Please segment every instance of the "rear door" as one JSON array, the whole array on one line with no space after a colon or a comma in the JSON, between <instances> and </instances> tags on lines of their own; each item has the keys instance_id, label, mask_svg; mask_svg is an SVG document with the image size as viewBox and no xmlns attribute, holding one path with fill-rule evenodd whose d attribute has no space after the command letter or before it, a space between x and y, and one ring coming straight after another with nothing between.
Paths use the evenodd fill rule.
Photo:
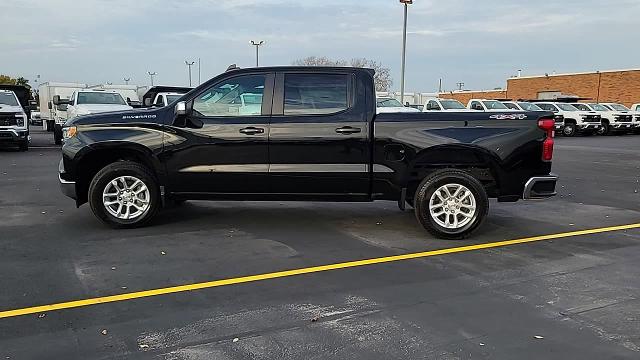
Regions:
<instances>
[{"instance_id":1,"label":"rear door","mask_svg":"<svg viewBox=\"0 0 640 360\"><path fill-rule=\"evenodd\" d=\"M269 137L270 180L272 192L278 194L295 194L321 198L325 197L346 198L368 197L370 184L369 173L370 152L369 147L369 130L364 92L356 86L356 77L351 71L279 72L276 77L276 85Z\"/></svg>"},{"instance_id":2,"label":"rear door","mask_svg":"<svg viewBox=\"0 0 640 360\"><path fill-rule=\"evenodd\" d=\"M169 127L173 130L165 135L165 147L166 161L172 192L196 194L214 198L241 197L247 194L268 194L268 132L274 74L270 73L244 73L230 76L220 80L208 88L186 100L188 105L192 109L185 122L178 121Z\"/></svg>"}]
</instances>

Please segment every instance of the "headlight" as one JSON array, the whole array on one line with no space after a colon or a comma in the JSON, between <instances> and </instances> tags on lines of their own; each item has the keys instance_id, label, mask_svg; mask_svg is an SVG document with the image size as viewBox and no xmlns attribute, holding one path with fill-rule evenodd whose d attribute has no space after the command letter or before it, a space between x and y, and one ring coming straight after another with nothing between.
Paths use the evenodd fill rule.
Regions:
<instances>
[{"instance_id":1,"label":"headlight","mask_svg":"<svg viewBox=\"0 0 640 360\"><path fill-rule=\"evenodd\" d=\"M65 139L69 139L75 137L77 134L77 127L75 126L70 126L72 127L67 127L63 128L63 138Z\"/></svg>"},{"instance_id":2,"label":"headlight","mask_svg":"<svg viewBox=\"0 0 640 360\"><path fill-rule=\"evenodd\" d=\"M17 114L16 117L16 124L21 127L25 126L26 121L27 117L25 114Z\"/></svg>"}]
</instances>

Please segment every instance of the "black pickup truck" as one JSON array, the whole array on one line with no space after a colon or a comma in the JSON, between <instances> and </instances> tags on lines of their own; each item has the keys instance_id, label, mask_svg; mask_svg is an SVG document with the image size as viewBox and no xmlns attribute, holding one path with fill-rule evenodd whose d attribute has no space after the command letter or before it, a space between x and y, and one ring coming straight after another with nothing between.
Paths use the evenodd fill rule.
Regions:
<instances>
[{"instance_id":1,"label":"black pickup truck","mask_svg":"<svg viewBox=\"0 0 640 360\"><path fill-rule=\"evenodd\" d=\"M487 215L490 197L505 202L554 196L557 176L550 174L553 149L554 118L552 113L535 112L475 113L417 113L377 114L372 70L341 67L267 67L247 69L231 69L194 89L175 102L163 108L106 113L78 117L65 124L63 154L59 167L59 177L63 193L76 200L78 206L88 201L95 215L106 224L117 227L134 227L147 223L165 204L191 200L363 201L386 200L396 201L403 210L406 203L414 207L417 219L428 231L442 238L463 238L477 228Z\"/></svg>"}]
</instances>

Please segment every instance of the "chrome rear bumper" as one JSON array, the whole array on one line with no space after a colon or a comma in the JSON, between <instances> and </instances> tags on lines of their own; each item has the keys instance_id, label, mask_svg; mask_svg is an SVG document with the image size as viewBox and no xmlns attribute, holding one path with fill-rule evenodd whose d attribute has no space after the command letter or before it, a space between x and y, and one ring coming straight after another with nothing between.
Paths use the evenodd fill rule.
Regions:
<instances>
[{"instance_id":1,"label":"chrome rear bumper","mask_svg":"<svg viewBox=\"0 0 640 360\"><path fill-rule=\"evenodd\" d=\"M551 174L546 176L538 176L530 178L526 183L523 194L523 199L527 200L536 199L542 199L552 197L558 193L555 190L558 177L559 176Z\"/></svg>"}]
</instances>

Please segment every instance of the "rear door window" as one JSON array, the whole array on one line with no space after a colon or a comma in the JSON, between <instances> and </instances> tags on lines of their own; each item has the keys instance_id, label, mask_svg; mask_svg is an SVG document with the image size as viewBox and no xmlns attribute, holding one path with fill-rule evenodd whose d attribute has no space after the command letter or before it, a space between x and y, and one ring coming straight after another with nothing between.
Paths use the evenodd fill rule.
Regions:
<instances>
[{"instance_id":1,"label":"rear door window","mask_svg":"<svg viewBox=\"0 0 640 360\"><path fill-rule=\"evenodd\" d=\"M349 75L345 74L286 74L284 81L284 115L324 115L337 113L349 109Z\"/></svg>"}]
</instances>

